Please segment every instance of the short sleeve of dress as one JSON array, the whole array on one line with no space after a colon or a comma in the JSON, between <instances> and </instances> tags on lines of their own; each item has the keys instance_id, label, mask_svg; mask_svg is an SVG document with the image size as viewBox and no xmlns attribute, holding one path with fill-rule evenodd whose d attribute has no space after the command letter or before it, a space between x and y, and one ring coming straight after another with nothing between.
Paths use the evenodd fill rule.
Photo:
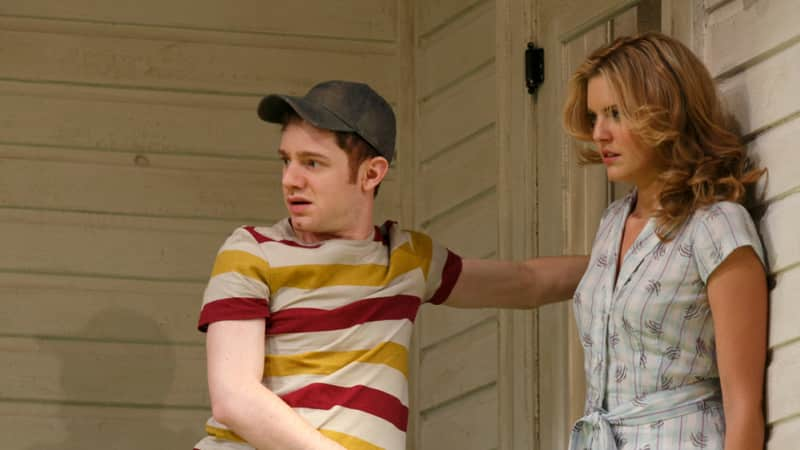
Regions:
<instances>
[{"instance_id":1,"label":"short sleeve of dress","mask_svg":"<svg viewBox=\"0 0 800 450\"><path fill-rule=\"evenodd\" d=\"M709 277L720 264L735 250L741 247L751 246L763 264L765 263L762 245L752 218L742 205L731 202L719 202L703 210L697 212L695 236L693 244L694 255L702 281L706 284Z\"/></svg>"},{"instance_id":2,"label":"short sleeve of dress","mask_svg":"<svg viewBox=\"0 0 800 450\"><path fill-rule=\"evenodd\" d=\"M268 303L270 293L268 279L269 265L260 248L248 228L242 227L233 232L218 251L209 281L204 293L202 307L198 323L198 330L205 332L210 323L223 320L242 320L262 318L268 318L270 314Z\"/></svg>"},{"instance_id":3,"label":"short sleeve of dress","mask_svg":"<svg viewBox=\"0 0 800 450\"><path fill-rule=\"evenodd\" d=\"M462 259L459 255L436 243L428 236L422 233L410 231L409 235L417 258L425 276L425 293L422 301L436 304L440 304L447 300L461 273L462 267Z\"/></svg>"}]
</instances>

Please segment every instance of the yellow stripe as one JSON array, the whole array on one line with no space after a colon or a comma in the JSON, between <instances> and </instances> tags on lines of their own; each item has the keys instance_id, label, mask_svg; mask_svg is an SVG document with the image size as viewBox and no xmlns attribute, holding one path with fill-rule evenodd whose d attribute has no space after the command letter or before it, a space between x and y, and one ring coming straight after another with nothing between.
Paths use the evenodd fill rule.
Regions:
<instances>
[{"instance_id":1,"label":"yellow stripe","mask_svg":"<svg viewBox=\"0 0 800 450\"><path fill-rule=\"evenodd\" d=\"M430 237L421 233L411 231L409 232L415 252L421 260L421 264L426 281L429 273L429 268L432 258L433 245Z\"/></svg>"},{"instance_id":2,"label":"yellow stripe","mask_svg":"<svg viewBox=\"0 0 800 450\"><path fill-rule=\"evenodd\" d=\"M246 443L246 441L230 430L214 427L210 425L206 425L205 429L208 435L220 439L237 442Z\"/></svg>"},{"instance_id":3,"label":"yellow stripe","mask_svg":"<svg viewBox=\"0 0 800 450\"><path fill-rule=\"evenodd\" d=\"M320 429L319 432L328 438L338 443L349 450L383 450L382 448L374 445L364 440L348 434L326 429ZM232 431L218 428L206 424L206 431L208 435L216 438L235 442L248 443Z\"/></svg>"},{"instance_id":4,"label":"yellow stripe","mask_svg":"<svg viewBox=\"0 0 800 450\"><path fill-rule=\"evenodd\" d=\"M408 378L408 359L406 347L393 342L386 342L368 350L332 352L311 352L285 356L268 355L265 359L265 374L269 376L285 376L303 374L315 374L328 375L353 362L387 365L401 372Z\"/></svg>"},{"instance_id":5,"label":"yellow stripe","mask_svg":"<svg viewBox=\"0 0 800 450\"><path fill-rule=\"evenodd\" d=\"M342 446L349 450L384 450L383 448L374 445L364 440L348 434L326 429L320 429L319 432L328 438L338 443Z\"/></svg>"},{"instance_id":6,"label":"yellow stripe","mask_svg":"<svg viewBox=\"0 0 800 450\"><path fill-rule=\"evenodd\" d=\"M324 287L348 285L355 286L382 286L389 285L393 279L410 271L421 268L426 262L419 257L408 242L395 249L392 253L390 267L380 264L365 264L353 265L331 264L313 264L270 268L270 287L273 292L285 287L290 287L304 289L316 289Z\"/></svg>"},{"instance_id":7,"label":"yellow stripe","mask_svg":"<svg viewBox=\"0 0 800 450\"><path fill-rule=\"evenodd\" d=\"M235 250L227 250L219 253L215 261L211 276L215 276L224 273L233 272L238 273L246 277L258 280L267 283L266 274L269 269L269 265L265 260L245 251Z\"/></svg>"}]
</instances>

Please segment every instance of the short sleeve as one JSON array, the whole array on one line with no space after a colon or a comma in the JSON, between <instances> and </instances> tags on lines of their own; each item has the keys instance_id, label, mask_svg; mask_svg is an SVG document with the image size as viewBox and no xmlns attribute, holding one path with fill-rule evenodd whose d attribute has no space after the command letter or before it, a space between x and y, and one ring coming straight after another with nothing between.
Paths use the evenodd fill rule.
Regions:
<instances>
[{"instance_id":1,"label":"short sleeve","mask_svg":"<svg viewBox=\"0 0 800 450\"><path fill-rule=\"evenodd\" d=\"M460 276L462 268L462 258L450 250L436 243L427 235L417 232L410 232L412 243L425 275L425 291L423 302L429 302L435 304L440 304L446 301Z\"/></svg>"},{"instance_id":2,"label":"short sleeve","mask_svg":"<svg viewBox=\"0 0 800 450\"><path fill-rule=\"evenodd\" d=\"M248 229L243 227L233 232L218 251L209 281L204 293L198 326L199 330L205 332L210 323L223 320L242 320L262 318L268 318L270 314L268 302L270 292L267 277L269 270L269 265L257 242Z\"/></svg>"},{"instance_id":3,"label":"short sleeve","mask_svg":"<svg viewBox=\"0 0 800 450\"><path fill-rule=\"evenodd\" d=\"M741 247L750 246L754 250L761 262L765 264L762 245L754 223L750 215L742 205L731 202L720 202L698 212L693 251L703 283L707 283L709 277L720 264L735 250Z\"/></svg>"}]
</instances>

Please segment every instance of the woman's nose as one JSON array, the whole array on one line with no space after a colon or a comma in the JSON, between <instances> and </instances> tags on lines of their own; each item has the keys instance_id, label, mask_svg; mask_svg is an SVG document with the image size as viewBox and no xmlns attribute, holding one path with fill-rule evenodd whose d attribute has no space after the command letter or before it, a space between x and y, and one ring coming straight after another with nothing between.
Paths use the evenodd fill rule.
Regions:
<instances>
[{"instance_id":1,"label":"woman's nose","mask_svg":"<svg viewBox=\"0 0 800 450\"><path fill-rule=\"evenodd\" d=\"M599 118L594 122L592 137L595 142L607 141L611 137L605 121L603 118Z\"/></svg>"}]
</instances>

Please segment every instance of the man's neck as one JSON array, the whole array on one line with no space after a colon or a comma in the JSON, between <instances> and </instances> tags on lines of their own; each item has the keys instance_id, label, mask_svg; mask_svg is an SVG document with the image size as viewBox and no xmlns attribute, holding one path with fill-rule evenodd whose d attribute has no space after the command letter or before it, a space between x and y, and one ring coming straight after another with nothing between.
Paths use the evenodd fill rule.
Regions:
<instances>
[{"instance_id":1,"label":"man's neck","mask_svg":"<svg viewBox=\"0 0 800 450\"><path fill-rule=\"evenodd\" d=\"M314 244L336 239L349 240L373 240L375 235L375 226L371 224L359 227L355 229L338 232L325 232L321 233L298 230L294 227L289 218L289 223L295 235L301 242L309 244Z\"/></svg>"}]
</instances>

